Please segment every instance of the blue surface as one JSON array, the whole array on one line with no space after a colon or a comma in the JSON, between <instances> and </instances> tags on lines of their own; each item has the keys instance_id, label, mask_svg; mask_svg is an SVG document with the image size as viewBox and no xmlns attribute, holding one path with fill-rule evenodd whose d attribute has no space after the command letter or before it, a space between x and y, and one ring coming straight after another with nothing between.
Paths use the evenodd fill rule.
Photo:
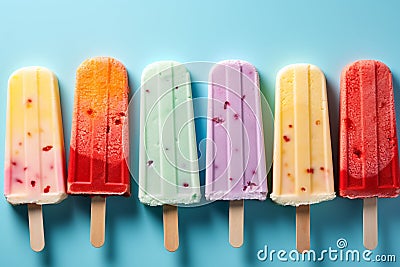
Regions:
<instances>
[{"instance_id":1,"label":"blue surface","mask_svg":"<svg viewBox=\"0 0 400 267\"><path fill-rule=\"evenodd\" d=\"M327 78L335 163L337 167L337 143L339 75L345 64L358 59L378 59L386 63L393 73L398 116L400 109L400 61L398 12L400 8L400 1L367 1L363 0L309 1L215 1L211 0L193 1L42 1L0 1L0 9L0 98L4 102L0 106L1 124L5 125L7 77L18 68L31 65L43 65L53 70L59 78L65 134L65 143L69 145L75 74L76 67L86 58L99 55L113 56L121 60L128 69L132 92L139 87L141 71L147 64L160 60L171 59L183 62L200 61L217 61L227 59L242 59L253 63L260 72L262 89L271 105L273 101L275 75L280 68L290 63L307 62L320 66ZM260 262L257 258L257 251L268 245L269 249L291 251L295 246L295 208L277 206L269 200L263 202L247 201L245 213L245 245L237 250L228 245L228 203L222 202L191 208L180 209L180 249L175 253L169 253L163 248L162 217L161 208L151 208L138 203L137 186L133 183L132 198L109 198L107 209L106 244L102 249L94 249L89 242L90 199L82 197L71 197L60 204L44 206L46 245L44 252L36 253L30 250L26 206L13 207L4 200L0 202L0 266L145 266L267 266L280 266L279 260ZM362 201L338 199L313 206L311 210L311 246L318 252L331 247L337 250L336 241L340 238L346 238L349 249L362 249ZM373 254L394 254L399 258L400 218L399 207L400 199L379 200L379 245ZM195 96L206 96L205 85L193 86ZM205 137L204 122L198 121L198 137ZM325 259L322 266L341 266L345 264ZM286 263L286 266L312 266L318 263ZM386 263L374 265L395 266L399 265ZM0 151L4 151L4 143L0 141ZM4 130L1 130L0 140L4 140ZM137 151L132 149L133 157L137 157ZM0 163L5 155L0 152ZM350 266L361 266L353 262Z\"/></svg>"}]
</instances>

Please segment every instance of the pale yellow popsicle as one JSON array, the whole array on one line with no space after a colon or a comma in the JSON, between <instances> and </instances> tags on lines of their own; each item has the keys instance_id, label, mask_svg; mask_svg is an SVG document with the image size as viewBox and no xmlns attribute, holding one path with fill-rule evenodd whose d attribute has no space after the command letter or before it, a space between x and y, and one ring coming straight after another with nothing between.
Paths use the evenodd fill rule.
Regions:
<instances>
[{"instance_id":1,"label":"pale yellow popsicle","mask_svg":"<svg viewBox=\"0 0 400 267\"><path fill-rule=\"evenodd\" d=\"M5 155L5 186L4 190L7 201L13 204L48 204L60 202L66 197L65 184L65 163L62 122L57 77L49 70L42 67L28 67L16 71L10 76L8 92Z\"/></svg>"},{"instance_id":2,"label":"pale yellow popsicle","mask_svg":"<svg viewBox=\"0 0 400 267\"><path fill-rule=\"evenodd\" d=\"M278 74L276 82L275 119L274 152L273 175L273 191L270 198L279 204L296 206L312 204L335 198L332 161L331 142L325 77L321 70L315 66L308 64L294 64L283 68Z\"/></svg>"}]
</instances>

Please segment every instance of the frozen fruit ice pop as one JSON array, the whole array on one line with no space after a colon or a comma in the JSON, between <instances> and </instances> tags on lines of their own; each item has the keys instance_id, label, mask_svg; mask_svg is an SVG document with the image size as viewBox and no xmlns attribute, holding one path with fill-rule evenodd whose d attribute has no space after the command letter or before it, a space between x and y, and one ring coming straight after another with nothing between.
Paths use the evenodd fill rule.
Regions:
<instances>
[{"instance_id":1,"label":"frozen fruit ice pop","mask_svg":"<svg viewBox=\"0 0 400 267\"><path fill-rule=\"evenodd\" d=\"M161 61L148 65L143 71L141 84L140 141L139 184L139 198L142 203L153 206L163 205L164 239L164 245L167 250L172 252L178 249L179 245L178 216L177 204L199 203L201 197L199 176L192 96L190 74L184 65L173 61Z\"/></svg>"},{"instance_id":2,"label":"frozen fruit ice pop","mask_svg":"<svg viewBox=\"0 0 400 267\"><path fill-rule=\"evenodd\" d=\"M206 196L207 200L233 200L252 199L265 200L267 192L265 154L258 73L254 66L247 62L238 60L228 60L217 63L210 72L209 81L209 94L207 136L208 142L207 151Z\"/></svg>"},{"instance_id":3,"label":"frozen fruit ice pop","mask_svg":"<svg viewBox=\"0 0 400 267\"><path fill-rule=\"evenodd\" d=\"M209 79L209 91L207 140L206 200L230 200L229 217L229 242L234 247L240 247L243 243L244 199L250 199L265 200L267 192L267 177L261 104L258 73L255 67L247 62L239 60L228 60L217 63L210 72Z\"/></svg>"},{"instance_id":4,"label":"frozen fruit ice pop","mask_svg":"<svg viewBox=\"0 0 400 267\"><path fill-rule=\"evenodd\" d=\"M392 197L397 197L400 191L399 178L398 144L396 130L395 107L391 72L389 68L381 62L372 60L360 60L349 65L343 70L341 78L340 112L340 195L349 198Z\"/></svg>"},{"instance_id":5,"label":"frozen fruit ice pop","mask_svg":"<svg viewBox=\"0 0 400 267\"><path fill-rule=\"evenodd\" d=\"M400 191L399 180L399 169L394 97L391 72L389 68L381 62L372 60L360 60L350 64L342 71L340 94L340 172L339 194L344 198L363 198L363 220L364 246L372 251L378 243L377 197L397 197Z\"/></svg>"},{"instance_id":6,"label":"frozen fruit ice pop","mask_svg":"<svg viewBox=\"0 0 400 267\"><path fill-rule=\"evenodd\" d=\"M177 62L171 61L162 61L147 65L142 74L141 98L140 143L139 186L139 198L142 203L153 206L167 204L173 205L178 204L187 204L199 202L201 197L199 181L197 153L190 76L185 66Z\"/></svg>"},{"instance_id":7,"label":"frozen fruit ice pop","mask_svg":"<svg viewBox=\"0 0 400 267\"><path fill-rule=\"evenodd\" d=\"M104 244L106 196L119 195L130 196L130 174L128 168L129 145L128 122L128 96L129 90L127 72L123 64L113 58L107 57L96 57L84 61L79 67L77 71L75 97L68 172L68 193L93 196L91 203L91 231L90 236L92 245L99 248Z\"/></svg>"},{"instance_id":8,"label":"frozen fruit ice pop","mask_svg":"<svg viewBox=\"0 0 400 267\"><path fill-rule=\"evenodd\" d=\"M104 196L113 195L121 195L130 196L130 177L127 160L129 154L128 116L128 80L126 70L122 63L112 58L106 57L96 57L84 61L77 70L74 109L72 128L68 174L68 194L98 195Z\"/></svg>"},{"instance_id":9,"label":"frozen fruit ice pop","mask_svg":"<svg viewBox=\"0 0 400 267\"><path fill-rule=\"evenodd\" d=\"M273 191L270 198L279 204L296 206L312 204L335 198L332 162L330 131L325 76L317 67L309 64L294 64L284 68L278 73L276 84L275 119L274 153L273 172Z\"/></svg>"},{"instance_id":10,"label":"frozen fruit ice pop","mask_svg":"<svg viewBox=\"0 0 400 267\"><path fill-rule=\"evenodd\" d=\"M275 124L273 170L273 191L270 198L278 204L296 206L296 246L298 251L302 252L310 249L310 209L308 205L335 198L329 119L325 76L320 69L313 65L307 64L295 64L287 66L278 72L276 83Z\"/></svg>"},{"instance_id":11,"label":"frozen fruit ice pop","mask_svg":"<svg viewBox=\"0 0 400 267\"><path fill-rule=\"evenodd\" d=\"M65 163L63 133L59 95L58 81L55 75L48 69L41 67L28 67L16 71L11 76L9 80L7 107L6 141L5 146L5 196L10 204L25 204L29 203L42 204L50 204L59 202L66 197L65 186Z\"/></svg>"},{"instance_id":12,"label":"frozen fruit ice pop","mask_svg":"<svg viewBox=\"0 0 400 267\"><path fill-rule=\"evenodd\" d=\"M12 204L28 204L28 211L31 247L35 251L41 251L45 244L44 237L42 211L41 204L51 204L60 202L66 197L65 186L65 160L62 121L57 77L48 69L41 67L28 67L15 71L9 79L7 104L7 120L6 129L4 190L7 201Z\"/></svg>"}]
</instances>

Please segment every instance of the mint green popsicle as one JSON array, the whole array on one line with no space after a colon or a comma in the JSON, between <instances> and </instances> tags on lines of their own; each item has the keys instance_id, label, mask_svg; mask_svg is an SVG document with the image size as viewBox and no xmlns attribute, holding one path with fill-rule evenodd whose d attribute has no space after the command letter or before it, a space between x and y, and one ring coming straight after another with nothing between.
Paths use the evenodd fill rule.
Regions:
<instances>
[{"instance_id":1,"label":"mint green popsicle","mask_svg":"<svg viewBox=\"0 0 400 267\"><path fill-rule=\"evenodd\" d=\"M168 204L170 205L198 203L201 199L196 142L190 75L185 66L177 62L169 61L161 61L149 65L143 70L141 82L140 135L139 191L139 198L142 203L153 206Z\"/></svg>"}]
</instances>

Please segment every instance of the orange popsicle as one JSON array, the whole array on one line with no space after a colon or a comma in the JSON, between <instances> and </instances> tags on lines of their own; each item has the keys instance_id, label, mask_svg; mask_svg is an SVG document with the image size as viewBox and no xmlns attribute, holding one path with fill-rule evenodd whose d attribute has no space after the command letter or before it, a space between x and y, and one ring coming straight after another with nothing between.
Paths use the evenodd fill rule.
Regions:
<instances>
[{"instance_id":1,"label":"orange popsicle","mask_svg":"<svg viewBox=\"0 0 400 267\"><path fill-rule=\"evenodd\" d=\"M127 114L128 106L128 81L126 69L120 62L112 58L104 57L98 57L87 60L81 64L77 71L76 87L70 151L68 182L68 194L79 194L95 196L92 200L92 231L91 236L93 246L100 247L104 241L104 220L105 208L105 196L116 195L130 196L130 177L127 164L128 154L128 118ZM99 213L100 218L96 217ZM96 228L96 224L100 229Z\"/></svg>"}]
</instances>

